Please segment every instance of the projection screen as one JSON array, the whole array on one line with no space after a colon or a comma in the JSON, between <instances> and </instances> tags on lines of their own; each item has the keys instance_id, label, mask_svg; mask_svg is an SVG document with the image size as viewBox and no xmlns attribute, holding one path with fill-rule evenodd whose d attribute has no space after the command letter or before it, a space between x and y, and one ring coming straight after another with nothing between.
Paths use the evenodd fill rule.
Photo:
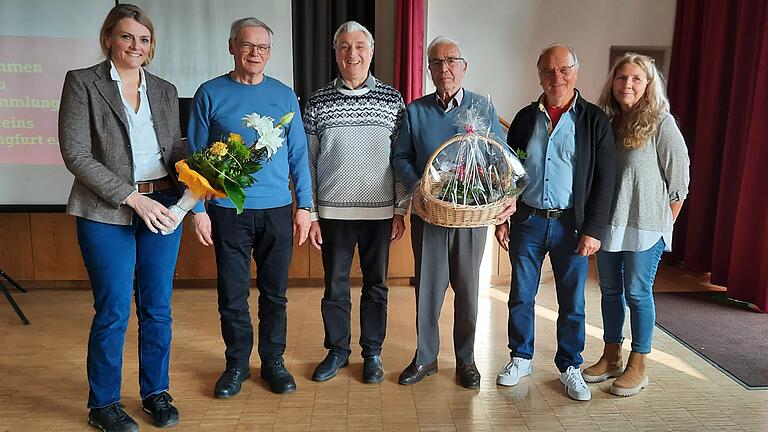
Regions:
<instances>
[{"instance_id":1,"label":"projection screen","mask_svg":"<svg viewBox=\"0 0 768 432\"><path fill-rule=\"evenodd\" d=\"M110 0L73 0L52 2L47 0L3 0L0 22L0 209L58 205L66 204L73 178L63 165L59 150L57 132L58 110L64 76L68 70L88 67L103 60L99 47L98 34L105 15L116 4ZM293 85L292 65L291 2L279 0L145 0L133 1L146 11L154 23L157 41L156 55L148 70L176 85L181 97L191 97L202 82L232 70L233 62L227 50L230 23L236 19L253 15L267 23L275 32L272 57L265 72L289 85Z\"/></svg>"}]
</instances>

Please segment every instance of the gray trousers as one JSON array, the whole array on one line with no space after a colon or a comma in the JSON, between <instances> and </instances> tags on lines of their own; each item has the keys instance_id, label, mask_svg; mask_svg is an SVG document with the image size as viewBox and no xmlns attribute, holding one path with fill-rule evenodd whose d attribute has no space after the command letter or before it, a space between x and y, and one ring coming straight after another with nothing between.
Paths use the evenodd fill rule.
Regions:
<instances>
[{"instance_id":1,"label":"gray trousers","mask_svg":"<svg viewBox=\"0 0 768 432\"><path fill-rule=\"evenodd\" d=\"M440 345L439 317L449 282L454 291L454 327L453 335L457 365L473 363L474 344L478 302L479 270L484 250L487 232L487 228L444 228L427 223L417 216L411 216L411 238L415 261L417 320L417 341L416 364L423 365L436 361Z\"/></svg>"}]
</instances>

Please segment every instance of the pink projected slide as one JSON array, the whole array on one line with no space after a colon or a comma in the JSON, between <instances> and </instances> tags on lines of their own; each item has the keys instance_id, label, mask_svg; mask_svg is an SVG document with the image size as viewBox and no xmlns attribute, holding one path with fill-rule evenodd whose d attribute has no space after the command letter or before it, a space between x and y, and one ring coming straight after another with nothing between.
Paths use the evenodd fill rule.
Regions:
<instances>
[{"instance_id":1,"label":"pink projected slide","mask_svg":"<svg viewBox=\"0 0 768 432\"><path fill-rule=\"evenodd\" d=\"M57 131L58 113L62 87L65 75L68 70L91 66L99 60L99 48L97 39L79 39L36 37L0 36L0 164L55 165L63 164L59 150Z\"/></svg>"}]
</instances>

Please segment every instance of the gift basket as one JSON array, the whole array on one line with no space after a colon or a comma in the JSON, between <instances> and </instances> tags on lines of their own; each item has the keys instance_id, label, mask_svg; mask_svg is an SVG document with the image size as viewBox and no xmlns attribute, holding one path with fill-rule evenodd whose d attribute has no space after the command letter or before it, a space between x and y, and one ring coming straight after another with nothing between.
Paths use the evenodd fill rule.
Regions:
<instances>
[{"instance_id":1,"label":"gift basket","mask_svg":"<svg viewBox=\"0 0 768 432\"><path fill-rule=\"evenodd\" d=\"M480 227L494 224L498 214L509 205L514 197L522 192L529 180L522 163L508 148L502 139L495 136L490 130L490 122L487 115L489 110L474 104L458 114L457 124L466 132L450 138L435 150L428 160L419 186L423 197L423 206L429 223L445 227Z\"/></svg>"}]
</instances>

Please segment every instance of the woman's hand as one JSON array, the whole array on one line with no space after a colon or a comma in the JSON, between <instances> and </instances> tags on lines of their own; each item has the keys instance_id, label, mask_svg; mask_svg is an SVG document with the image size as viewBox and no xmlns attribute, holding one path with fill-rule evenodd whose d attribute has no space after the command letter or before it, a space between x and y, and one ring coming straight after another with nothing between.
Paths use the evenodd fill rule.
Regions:
<instances>
[{"instance_id":1,"label":"woman's hand","mask_svg":"<svg viewBox=\"0 0 768 432\"><path fill-rule=\"evenodd\" d=\"M133 192L125 201L125 204L132 208L136 213L145 223L151 232L158 233L158 230L169 231L173 229L177 221L177 217L167 208L159 202L137 192Z\"/></svg>"}]
</instances>

